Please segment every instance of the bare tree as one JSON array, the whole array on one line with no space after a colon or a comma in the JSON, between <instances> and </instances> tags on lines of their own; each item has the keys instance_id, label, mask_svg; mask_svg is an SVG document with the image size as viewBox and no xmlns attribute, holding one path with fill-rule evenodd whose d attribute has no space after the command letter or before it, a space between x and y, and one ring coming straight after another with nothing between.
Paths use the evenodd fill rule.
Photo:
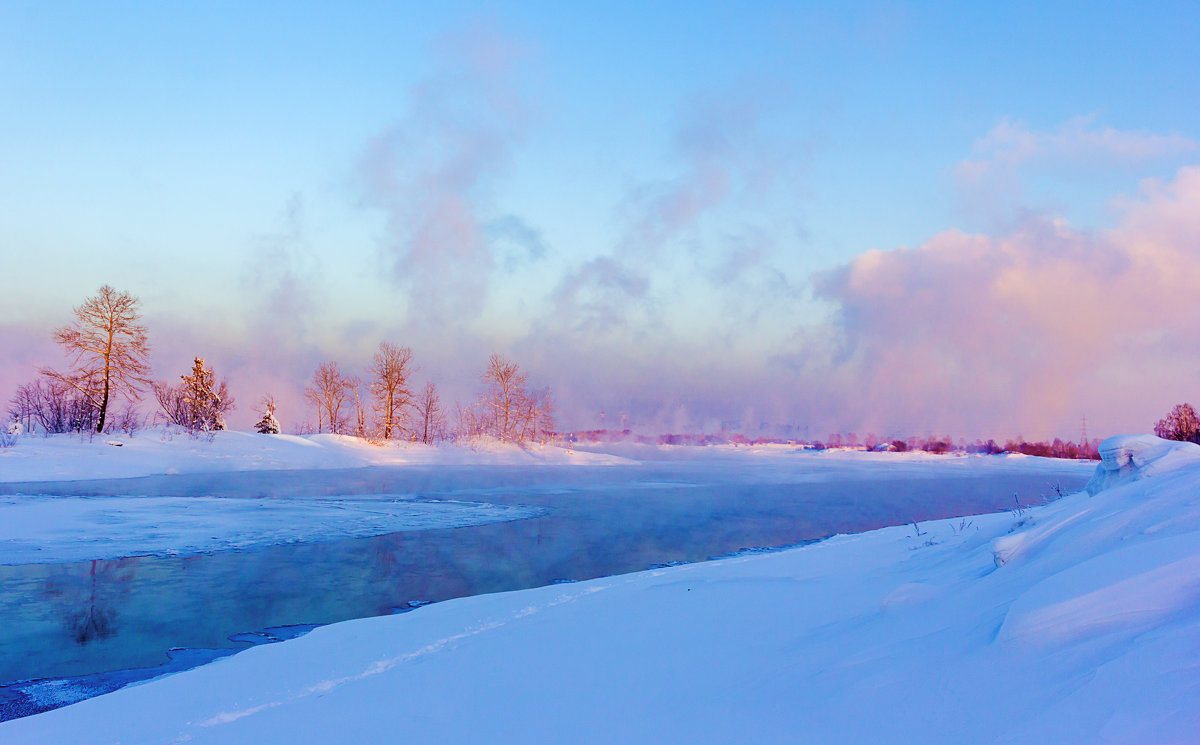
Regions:
<instances>
[{"instance_id":1,"label":"bare tree","mask_svg":"<svg viewBox=\"0 0 1200 745\"><path fill-rule=\"evenodd\" d=\"M525 387L528 379L516 364L499 355L493 354L482 377L486 387L479 401L472 424L476 432L486 432L502 440L512 442L547 441L554 428L553 406L549 387L531 391Z\"/></svg>"},{"instance_id":2,"label":"bare tree","mask_svg":"<svg viewBox=\"0 0 1200 745\"><path fill-rule=\"evenodd\" d=\"M11 419L21 424L24 432L32 433L40 419L39 410L41 398L40 390L43 386L42 380L36 380L32 382L20 385L10 400L8 414Z\"/></svg>"},{"instance_id":3,"label":"bare tree","mask_svg":"<svg viewBox=\"0 0 1200 745\"><path fill-rule=\"evenodd\" d=\"M483 414L487 422L487 430L499 439L506 441L513 441L521 439L520 421L522 417L527 395L524 388L527 378L517 365L498 354L492 354L488 366L481 378L486 386L482 401Z\"/></svg>"},{"instance_id":4,"label":"bare tree","mask_svg":"<svg viewBox=\"0 0 1200 745\"><path fill-rule=\"evenodd\" d=\"M533 396L534 402L533 410L532 437L536 442L544 443L549 441L555 432L554 405L549 386L538 391L535 391Z\"/></svg>"},{"instance_id":5,"label":"bare tree","mask_svg":"<svg viewBox=\"0 0 1200 745\"><path fill-rule=\"evenodd\" d=\"M348 415L343 409L351 388L351 379L340 371L336 362L328 362L320 365L314 373L311 386L307 387L304 394L305 400L314 406L317 412L317 433L322 432L327 424L330 432L341 434L346 430Z\"/></svg>"},{"instance_id":6,"label":"bare tree","mask_svg":"<svg viewBox=\"0 0 1200 745\"><path fill-rule=\"evenodd\" d=\"M152 390L159 407L161 415L169 423L177 426L186 428L190 417L183 386L179 384L171 384L165 381L157 381L152 384Z\"/></svg>"},{"instance_id":7,"label":"bare tree","mask_svg":"<svg viewBox=\"0 0 1200 745\"><path fill-rule=\"evenodd\" d=\"M483 425L478 412L482 404L477 403L465 406L460 402L456 402L454 408L454 428L452 434L453 439L458 440L475 437L483 433Z\"/></svg>"},{"instance_id":8,"label":"bare tree","mask_svg":"<svg viewBox=\"0 0 1200 745\"><path fill-rule=\"evenodd\" d=\"M375 416L383 438L390 439L395 431L401 427L406 419L405 410L413 404L413 393L409 386L409 379L413 371L412 364L412 352L410 348L398 346L388 342L382 342L373 358L369 371L371 393L374 399Z\"/></svg>"},{"instance_id":9,"label":"bare tree","mask_svg":"<svg viewBox=\"0 0 1200 745\"><path fill-rule=\"evenodd\" d=\"M431 444L444 436L446 420L437 391L435 384L431 382L427 382L421 394L418 395L415 406L417 411L417 435L424 444Z\"/></svg>"},{"instance_id":10,"label":"bare tree","mask_svg":"<svg viewBox=\"0 0 1200 745\"><path fill-rule=\"evenodd\" d=\"M553 405L549 387L532 391L520 390L516 412L516 429L519 434L516 439L521 442L532 442L545 443L549 440L554 430Z\"/></svg>"},{"instance_id":11,"label":"bare tree","mask_svg":"<svg viewBox=\"0 0 1200 745\"><path fill-rule=\"evenodd\" d=\"M346 383L348 390L352 391L354 408L355 435L360 438L367 439L368 435L366 421L366 416L367 410L362 397L362 380L356 376L346 378Z\"/></svg>"},{"instance_id":12,"label":"bare tree","mask_svg":"<svg viewBox=\"0 0 1200 745\"><path fill-rule=\"evenodd\" d=\"M96 432L103 432L111 396L118 393L129 401L136 401L144 387L149 385L149 344L145 326L140 324L139 300L126 292L119 292L104 284L95 295L73 309L75 322L54 332L54 340L63 346L72 360L73 369L65 373L44 367L40 372L75 389L97 409Z\"/></svg>"},{"instance_id":13,"label":"bare tree","mask_svg":"<svg viewBox=\"0 0 1200 745\"><path fill-rule=\"evenodd\" d=\"M9 415L15 420L22 423L27 432L34 431L35 425L41 427L44 433L80 432L94 429L98 411L90 399L63 381L55 378L35 380L20 386L10 403Z\"/></svg>"}]
</instances>

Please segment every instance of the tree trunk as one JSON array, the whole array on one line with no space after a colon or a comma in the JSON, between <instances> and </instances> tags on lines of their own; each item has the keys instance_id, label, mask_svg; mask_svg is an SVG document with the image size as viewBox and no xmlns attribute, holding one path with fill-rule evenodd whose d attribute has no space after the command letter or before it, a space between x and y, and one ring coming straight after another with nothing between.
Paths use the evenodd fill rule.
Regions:
<instances>
[{"instance_id":1,"label":"tree trunk","mask_svg":"<svg viewBox=\"0 0 1200 745\"><path fill-rule=\"evenodd\" d=\"M110 382L106 371L104 382L104 389L98 419L96 430L97 433L103 433L109 397Z\"/></svg>"}]
</instances>

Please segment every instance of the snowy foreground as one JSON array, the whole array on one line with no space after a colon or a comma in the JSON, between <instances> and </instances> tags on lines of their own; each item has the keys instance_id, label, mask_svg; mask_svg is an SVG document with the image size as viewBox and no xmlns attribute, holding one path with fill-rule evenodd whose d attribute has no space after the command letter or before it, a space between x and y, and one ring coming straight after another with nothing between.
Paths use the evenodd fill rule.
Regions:
<instances>
[{"instance_id":1,"label":"snowy foreground","mask_svg":"<svg viewBox=\"0 0 1200 745\"><path fill-rule=\"evenodd\" d=\"M1036 509L920 525L833 538L804 548L435 604L401 615L333 624L291 641L257 647L212 664L0 726L4 743L256 743L413 742L882 743L1187 743L1200 736L1200 448L1141 437L1109 440L1091 489Z\"/></svg>"}]
</instances>

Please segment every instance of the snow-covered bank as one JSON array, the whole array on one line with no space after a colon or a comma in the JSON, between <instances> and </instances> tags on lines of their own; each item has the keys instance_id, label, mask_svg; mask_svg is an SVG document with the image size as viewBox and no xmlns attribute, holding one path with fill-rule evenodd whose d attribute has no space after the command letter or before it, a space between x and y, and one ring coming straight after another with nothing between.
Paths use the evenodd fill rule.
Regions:
<instances>
[{"instance_id":1,"label":"snow-covered bank","mask_svg":"<svg viewBox=\"0 0 1200 745\"><path fill-rule=\"evenodd\" d=\"M201 668L36 716L0 724L0 740L13 743L98 742L328 743L349 741L526 742L724 742L961 743L967 742L1194 743L1200 723L1200 448L1150 476L1032 510L931 523L839 537L801 549L435 604L404 615L338 623L289 642L254 649Z\"/></svg>"},{"instance_id":2,"label":"snow-covered bank","mask_svg":"<svg viewBox=\"0 0 1200 745\"><path fill-rule=\"evenodd\" d=\"M358 438L334 435L261 435L256 433L225 431L197 437L155 429L128 435L62 435L21 437L15 447L0 449L0 482L49 481L106 478L124 478L167 473L191 473L250 470L325 469L371 466L426 465L611 465L630 462L615 455L572 452L557 447L534 445L522 447L489 441L473 446L442 444L432 447L421 444L397 443L374 444Z\"/></svg>"},{"instance_id":3,"label":"snow-covered bank","mask_svg":"<svg viewBox=\"0 0 1200 745\"><path fill-rule=\"evenodd\" d=\"M249 549L287 543L323 541L379 535L391 532L460 527L532 517L545 512L542 508L447 500L429 501L394 495L352 496L329 498L248 499L213 497L50 497L17 495L0 497L0 564L55 563L149 555L166 556Z\"/></svg>"}]
</instances>

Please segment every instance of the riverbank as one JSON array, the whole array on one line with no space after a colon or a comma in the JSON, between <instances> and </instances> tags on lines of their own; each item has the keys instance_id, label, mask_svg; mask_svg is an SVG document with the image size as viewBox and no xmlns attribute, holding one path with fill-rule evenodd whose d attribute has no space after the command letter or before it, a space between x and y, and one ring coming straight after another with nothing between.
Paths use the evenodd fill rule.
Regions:
<instances>
[{"instance_id":1,"label":"riverbank","mask_svg":"<svg viewBox=\"0 0 1200 745\"><path fill-rule=\"evenodd\" d=\"M1092 496L1082 491L1046 506L841 536L803 548L434 604L403 615L333 624L291 641L255 648L203 667L0 726L0 739L12 743L79 742L316 743L405 739L445 742L842 742L945 743L980 742L1187 742L1200 728L1200 672L1195 665L1200 625L1200 448L1145 478L1135 478L1144 463L1126 462L1131 477Z\"/></svg>"}]
</instances>

